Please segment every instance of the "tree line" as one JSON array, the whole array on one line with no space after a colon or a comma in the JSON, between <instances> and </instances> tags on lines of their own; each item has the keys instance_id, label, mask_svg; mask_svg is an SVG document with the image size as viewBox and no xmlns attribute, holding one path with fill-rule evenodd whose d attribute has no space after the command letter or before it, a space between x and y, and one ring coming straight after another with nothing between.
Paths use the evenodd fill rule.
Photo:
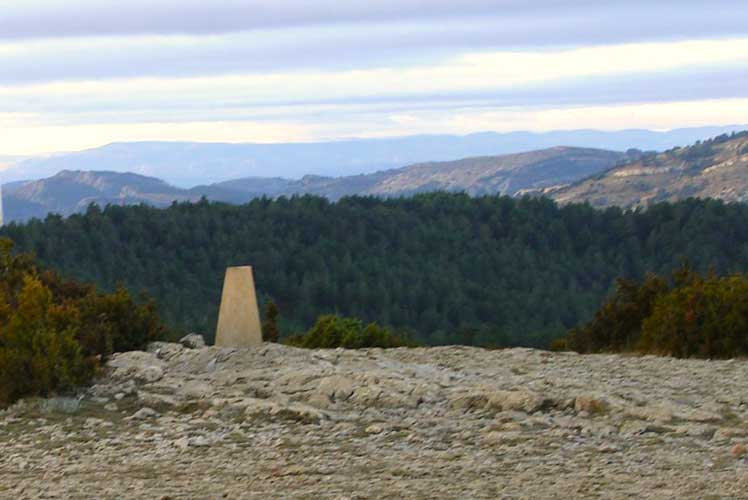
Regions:
<instances>
[{"instance_id":1,"label":"tree line","mask_svg":"<svg viewBox=\"0 0 748 500\"><path fill-rule=\"evenodd\" d=\"M602 303L615 291L615 278L642 279L647 272L668 273L685 257L701 272L735 273L748 270L748 206L711 200L688 200L654 205L645 210L625 211L614 207L599 211L585 204L559 206L549 199L433 193L404 198L347 197L335 202L313 196L254 200L242 206L211 202L177 203L163 210L145 206L90 206L85 213L63 218L56 215L2 228L0 234L13 240L19 250L35 252L40 262L69 278L95 283L104 290L115 290L119 282L134 293L144 291L156 300L161 317L174 331L196 331L212 339L226 266L252 264L261 302L273 301L278 307L280 336L286 337L308 330L322 314L348 316L390 327L398 336L429 345L450 344L545 347L572 328L588 322Z\"/></svg>"}]
</instances>

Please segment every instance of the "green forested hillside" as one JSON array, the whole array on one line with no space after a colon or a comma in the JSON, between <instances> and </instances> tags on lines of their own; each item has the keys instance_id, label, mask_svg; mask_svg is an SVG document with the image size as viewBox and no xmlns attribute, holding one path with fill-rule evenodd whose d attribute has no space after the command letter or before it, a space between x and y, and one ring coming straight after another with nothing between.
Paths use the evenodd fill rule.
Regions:
<instances>
[{"instance_id":1,"label":"green forested hillside","mask_svg":"<svg viewBox=\"0 0 748 500\"><path fill-rule=\"evenodd\" d=\"M284 335L309 328L320 314L337 313L412 331L416 340L432 344L451 343L543 346L569 328L589 320L619 276L638 278L648 271L666 273L678 265L681 256L687 256L698 270L748 271L748 206L708 200L655 205L646 211L626 212L613 208L601 212L586 205L557 206L550 200L436 193L405 199L345 198L336 203L309 196L275 200L259 199L242 206L203 202L158 209L143 206L91 208L85 214L9 226L0 232L14 240L19 249L35 251L41 261L69 276L113 288L119 280L134 292L145 290L159 302L165 320L176 328L198 331L212 337L225 266L252 264L261 299L271 298L280 306Z\"/></svg>"}]
</instances>

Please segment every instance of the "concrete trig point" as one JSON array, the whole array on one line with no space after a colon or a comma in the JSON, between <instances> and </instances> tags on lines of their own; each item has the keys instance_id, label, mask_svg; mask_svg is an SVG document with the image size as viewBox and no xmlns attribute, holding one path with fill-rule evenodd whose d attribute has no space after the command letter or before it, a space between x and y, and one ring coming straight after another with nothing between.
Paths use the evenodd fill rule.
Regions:
<instances>
[{"instance_id":1,"label":"concrete trig point","mask_svg":"<svg viewBox=\"0 0 748 500\"><path fill-rule=\"evenodd\" d=\"M226 271L215 341L215 345L220 346L245 347L258 345L262 343L261 327L252 269L249 265L241 267L229 267Z\"/></svg>"}]
</instances>

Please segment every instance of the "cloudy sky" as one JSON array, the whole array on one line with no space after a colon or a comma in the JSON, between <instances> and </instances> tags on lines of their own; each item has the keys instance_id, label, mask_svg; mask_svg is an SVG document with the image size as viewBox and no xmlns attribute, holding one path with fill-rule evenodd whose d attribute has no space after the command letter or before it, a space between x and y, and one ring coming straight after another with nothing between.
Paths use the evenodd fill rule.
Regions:
<instances>
[{"instance_id":1,"label":"cloudy sky","mask_svg":"<svg viewBox=\"0 0 748 500\"><path fill-rule=\"evenodd\" d=\"M667 129L694 126L748 123L748 9L741 0L195 0L0 0L0 155L20 155L80 149L117 141L144 140L186 140L240 142L279 142L434 133L595 128L611 130L629 128Z\"/></svg>"}]
</instances>

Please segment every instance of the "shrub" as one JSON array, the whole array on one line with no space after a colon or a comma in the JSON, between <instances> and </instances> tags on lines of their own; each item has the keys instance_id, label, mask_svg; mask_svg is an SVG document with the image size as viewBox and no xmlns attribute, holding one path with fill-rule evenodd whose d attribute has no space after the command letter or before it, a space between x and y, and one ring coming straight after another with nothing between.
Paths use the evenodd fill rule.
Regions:
<instances>
[{"instance_id":1,"label":"shrub","mask_svg":"<svg viewBox=\"0 0 748 500\"><path fill-rule=\"evenodd\" d=\"M95 362L84 357L80 344L76 340L77 328L70 326L64 326L59 323L61 308L53 304L50 291L35 277L27 276L20 290L16 306L4 320L0 335L0 405L11 402L28 394L45 394L52 389L65 389L87 382L94 374Z\"/></svg>"},{"instance_id":2,"label":"shrub","mask_svg":"<svg viewBox=\"0 0 748 500\"><path fill-rule=\"evenodd\" d=\"M748 355L748 275L742 274L720 277L712 273L705 277L694 272L685 264L668 280L651 274L640 284L621 280L613 297L603 305L589 324L572 330L567 337L556 342L552 347L556 349L568 348L581 353L600 352L634 352L678 357L725 358Z\"/></svg>"},{"instance_id":3,"label":"shrub","mask_svg":"<svg viewBox=\"0 0 748 500\"><path fill-rule=\"evenodd\" d=\"M629 280L621 279L617 281L616 291L612 297L602 305L588 324L572 330L564 340L556 343L555 349L563 347L582 353L588 353L608 351L629 351L634 349L638 343L643 321L650 315L655 299L660 295L668 290L667 280L649 273L641 284Z\"/></svg>"},{"instance_id":4,"label":"shrub","mask_svg":"<svg viewBox=\"0 0 748 500\"><path fill-rule=\"evenodd\" d=\"M681 357L724 358L748 355L748 275L735 275L721 278L713 276L705 278L700 277L657 298L651 315L643 321L641 337L638 348L642 352Z\"/></svg>"},{"instance_id":5,"label":"shrub","mask_svg":"<svg viewBox=\"0 0 748 500\"><path fill-rule=\"evenodd\" d=\"M78 338L87 354L106 356L114 352L121 352L141 349L154 340L164 340L172 336L159 318L155 302L146 299L142 304L137 304L126 289L120 286L115 292L107 294L97 293L93 287L86 296L71 304L71 308L78 311L75 316L80 322L80 333Z\"/></svg>"},{"instance_id":6,"label":"shrub","mask_svg":"<svg viewBox=\"0 0 748 500\"><path fill-rule=\"evenodd\" d=\"M364 326L360 319L340 317L335 315L326 315L320 317L312 328L304 335L297 336L287 339L287 343L298 347L311 348L340 348L355 349L372 347L389 348L413 345L390 330L373 323Z\"/></svg>"},{"instance_id":7,"label":"shrub","mask_svg":"<svg viewBox=\"0 0 748 500\"><path fill-rule=\"evenodd\" d=\"M55 272L39 270L30 255L12 255L12 242L3 238L0 242L0 407L28 395L47 395L53 392L63 391L88 383L96 374L102 360L113 352L143 348L148 342L167 337L168 333L156 314L154 305L151 301L139 306L126 291L121 288L110 294L103 294L96 291L95 287L64 280Z\"/></svg>"}]
</instances>

